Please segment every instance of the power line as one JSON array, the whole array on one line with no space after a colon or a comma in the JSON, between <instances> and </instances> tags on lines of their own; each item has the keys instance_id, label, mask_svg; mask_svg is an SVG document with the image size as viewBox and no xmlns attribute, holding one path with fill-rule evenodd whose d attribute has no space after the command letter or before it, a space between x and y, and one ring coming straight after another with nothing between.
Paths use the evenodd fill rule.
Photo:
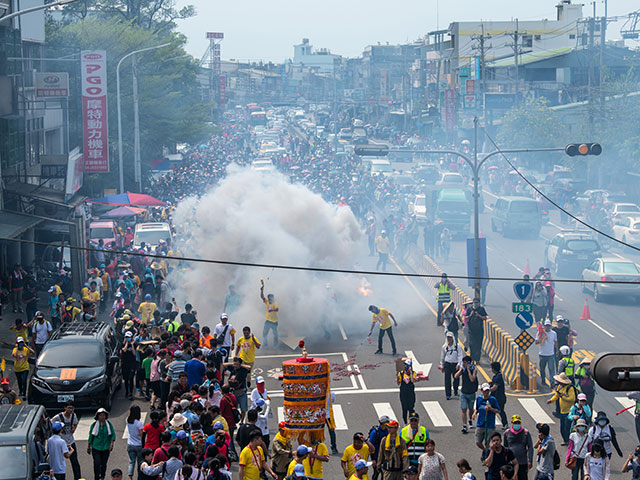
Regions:
<instances>
[{"instance_id":1,"label":"power line","mask_svg":"<svg viewBox=\"0 0 640 480\"><path fill-rule=\"evenodd\" d=\"M124 250L102 249L72 245L59 245L45 242L14 238L0 237L0 241L4 241L43 246L56 246L90 252L97 252L156 258L160 259L203 263L221 265L244 267L273 269L325 273L338 273L360 275L395 277L428 278L441 278L441 274L431 274L388 272L348 269L329 268L248 262L208 259L179 256L171 256L147 253L122 251ZM524 280L520 277L499 277L455 275L447 275L449 279L504 281L518 282ZM597 280L587 282L602 284L638 285L638 282L632 281ZM553 283L584 283L582 279L553 279Z\"/></svg>"},{"instance_id":2,"label":"power line","mask_svg":"<svg viewBox=\"0 0 640 480\"><path fill-rule=\"evenodd\" d=\"M540 195L554 206L574 220L597 233L604 236L613 241L631 249L638 251L640 251L640 248L622 241L600 230L585 222L566 210L551 199L527 179L514 165L506 156L486 130L482 127L484 132L496 149L513 170L531 187Z\"/></svg>"}]
</instances>

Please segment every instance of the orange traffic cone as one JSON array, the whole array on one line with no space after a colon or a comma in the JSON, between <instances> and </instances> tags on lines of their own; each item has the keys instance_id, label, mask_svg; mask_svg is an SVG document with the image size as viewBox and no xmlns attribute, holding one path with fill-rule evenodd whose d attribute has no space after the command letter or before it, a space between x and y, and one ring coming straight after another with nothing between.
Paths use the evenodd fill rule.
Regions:
<instances>
[{"instance_id":1,"label":"orange traffic cone","mask_svg":"<svg viewBox=\"0 0 640 480\"><path fill-rule=\"evenodd\" d=\"M530 276L530 269L529 260L527 257L525 266L524 268L523 275L527 275Z\"/></svg>"},{"instance_id":2,"label":"orange traffic cone","mask_svg":"<svg viewBox=\"0 0 640 480\"><path fill-rule=\"evenodd\" d=\"M580 318L582 320L591 320L590 311L588 303L588 298L585 298L584 306L583 307L582 314Z\"/></svg>"}]
</instances>

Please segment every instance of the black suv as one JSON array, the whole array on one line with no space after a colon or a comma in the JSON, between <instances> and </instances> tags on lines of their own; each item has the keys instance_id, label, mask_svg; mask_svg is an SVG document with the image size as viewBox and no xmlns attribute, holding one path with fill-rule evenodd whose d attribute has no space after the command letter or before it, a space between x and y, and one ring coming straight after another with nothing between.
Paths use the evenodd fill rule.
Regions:
<instances>
[{"instance_id":1,"label":"black suv","mask_svg":"<svg viewBox=\"0 0 640 480\"><path fill-rule=\"evenodd\" d=\"M557 274L571 271L571 270L580 272L595 259L602 255L602 250L600 244L593 238L589 232L579 231L562 231L552 238L547 244L545 251L545 265L549 267Z\"/></svg>"},{"instance_id":2,"label":"black suv","mask_svg":"<svg viewBox=\"0 0 640 480\"><path fill-rule=\"evenodd\" d=\"M99 406L111 409L113 393L121 386L122 377L118 343L110 326L102 322L74 322L64 324L53 333L45 345L36 362L36 366L30 381L28 396L29 403L42 405L48 409L60 408L68 401L73 401L77 408L89 408Z\"/></svg>"}]
</instances>

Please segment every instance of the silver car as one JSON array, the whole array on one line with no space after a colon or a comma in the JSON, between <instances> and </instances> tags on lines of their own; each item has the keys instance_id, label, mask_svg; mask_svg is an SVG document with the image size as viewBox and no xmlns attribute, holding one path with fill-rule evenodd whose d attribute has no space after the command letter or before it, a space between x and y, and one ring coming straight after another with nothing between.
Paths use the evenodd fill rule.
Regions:
<instances>
[{"instance_id":1,"label":"silver car","mask_svg":"<svg viewBox=\"0 0 640 480\"><path fill-rule=\"evenodd\" d=\"M582 271L583 290L592 292L596 302L601 302L605 295L626 295L635 297L636 301L640 300L640 268L633 262L624 258L611 257L597 258ZM609 281L632 282L619 284L611 283L600 283Z\"/></svg>"}]
</instances>

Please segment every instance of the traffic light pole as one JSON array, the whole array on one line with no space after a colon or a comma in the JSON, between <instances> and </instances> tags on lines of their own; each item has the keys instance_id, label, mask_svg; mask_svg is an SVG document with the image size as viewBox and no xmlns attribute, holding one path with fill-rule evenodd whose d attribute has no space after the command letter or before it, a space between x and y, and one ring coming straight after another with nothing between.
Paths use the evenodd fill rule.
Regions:
<instances>
[{"instance_id":1,"label":"traffic light pole","mask_svg":"<svg viewBox=\"0 0 640 480\"><path fill-rule=\"evenodd\" d=\"M526 148L506 149L496 150L484 155L479 159L478 152L478 117L474 118L474 137L473 156L471 157L464 153L453 150L398 150L405 153L409 152L423 154L453 154L463 159L470 166L473 176L474 220L474 275L475 280L474 289L474 297L480 299L480 281L481 275L480 268L479 225L479 175L482 165L490 158L498 154L513 153L548 152L565 151L565 147L551 148ZM395 150L389 150L390 153Z\"/></svg>"}]
</instances>

